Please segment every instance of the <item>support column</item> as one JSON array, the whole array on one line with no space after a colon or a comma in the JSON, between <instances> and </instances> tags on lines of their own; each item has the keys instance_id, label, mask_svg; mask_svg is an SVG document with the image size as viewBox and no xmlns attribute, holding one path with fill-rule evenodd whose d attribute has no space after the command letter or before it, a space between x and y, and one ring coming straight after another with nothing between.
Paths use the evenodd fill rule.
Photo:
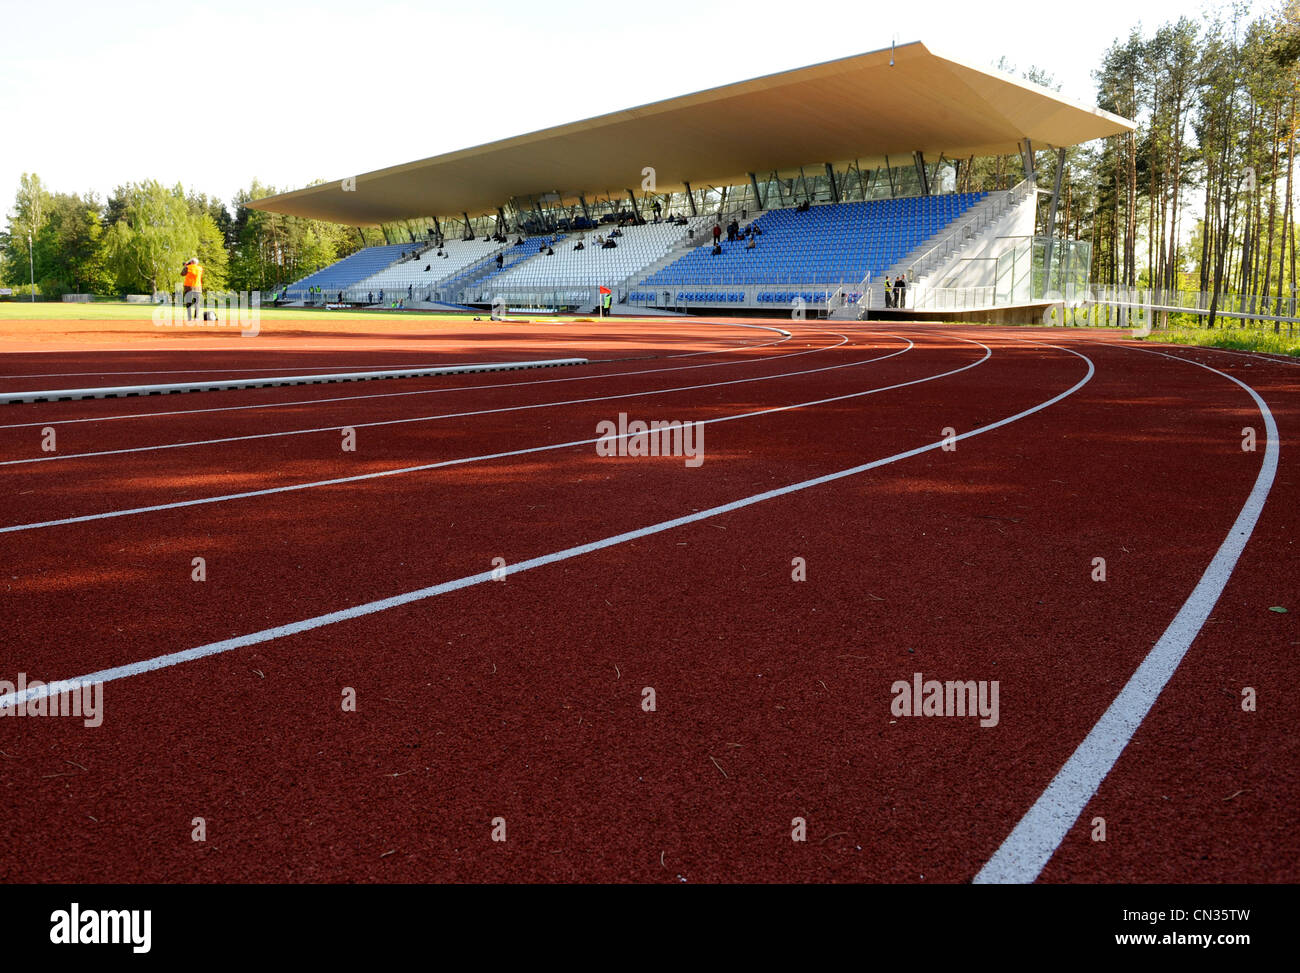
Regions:
<instances>
[{"instance_id":1,"label":"support column","mask_svg":"<svg viewBox=\"0 0 1300 973\"><path fill-rule=\"evenodd\" d=\"M828 162L825 164L826 172L832 196L832 201L836 203L840 202L840 194L839 189L832 164Z\"/></svg>"},{"instance_id":2,"label":"support column","mask_svg":"<svg viewBox=\"0 0 1300 973\"><path fill-rule=\"evenodd\" d=\"M1033 182L1037 182L1037 176L1034 159L1034 151L1030 139L1025 139L1023 143L1022 154L1023 162L1025 169L1026 178Z\"/></svg>"},{"instance_id":3,"label":"support column","mask_svg":"<svg viewBox=\"0 0 1300 973\"><path fill-rule=\"evenodd\" d=\"M626 191L629 197L634 215L639 223L641 219L634 192L629 187Z\"/></svg>"},{"instance_id":4,"label":"support column","mask_svg":"<svg viewBox=\"0 0 1300 973\"><path fill-rule=\"evenodd\" d=\"M688 198L690 211L692 216L698 216L698 212L696 202L689 182L684 182L683 184Z\"/></svg>"},{"instance_id":5,"label":"support column","mask_svg":"<svg viewBox=\"0 0 1300 973\"><path fill-rule=\"evenodd\" d=\"M1048 229L1045 259L1045 287L1051 290L1053 256L1056 222L1066 151L1065 147L1059 147L1057 153L1057 162L1048 221Z\"/></svg>"},{"instance_id":6,"label":"support column","mask_svg":"<svg viewBox=\"0 0 1300 973\"><path fill-rule=\"evenodd\" d=\"M584 194L579 194L579 202L581 206L584 217L588 222L591 222L590 212Z\"/></svg>"},{"instance_id":7,"label":"support column","mask_svg":"<svg viewBox=\"0 0 1300 973\"><path fill-rule=\"evenodd\" d=\"M467 212L465 210L462 214L464 218L466 230L470 235L470 239L474 238L471 222Z\"/></svg>"},{"instance_id":8,"label":"support column","mask_svg":"<svg viewBox=\"0 0 1300 973\"><path fill-rule=\"evenodd\" d=\"M759 211L765 210L765 201L757 183L756 174L750 171L748 174L756 203Z\"/></svg>"},{"instance_id":9,"label":"support column","mask_svg":"<svg viewBox=\"0 0 1300 973\"><path fill-rule=\"evenodd\" d=\"M888 155L884 155L887 176L890 186L890 197L895 199L897 194L893 174Z\"/></svg>"},{"instance_id":10,"label":"support column","mask_svg":"<svg viewBox=\"0 0 1300 973\"><path fill-rule=\"evenodd\" d=\"M923 153L919 151L914 151L914 165L917 172L921 190L921 195L926 196L930 195L929 181L924 159Z\"/></svg>"}]
</instances>

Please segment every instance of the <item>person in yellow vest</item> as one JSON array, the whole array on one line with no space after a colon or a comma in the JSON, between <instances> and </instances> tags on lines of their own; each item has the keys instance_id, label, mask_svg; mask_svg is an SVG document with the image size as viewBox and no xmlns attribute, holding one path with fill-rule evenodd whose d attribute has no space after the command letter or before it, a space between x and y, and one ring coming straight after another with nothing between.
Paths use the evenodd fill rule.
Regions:
<instances>
[{"instance_id":1,"label":"person in yellow vest","mask_svg":"<svg viewBox=\"0 0 1300 973\"><path fill-rule=\"evenodd\" d=\"M190 258L183 267L183 293L187 320L197 319L198 308L202 298L202 282L203 270L197 258Z\"/></svg>"}]
</instances>

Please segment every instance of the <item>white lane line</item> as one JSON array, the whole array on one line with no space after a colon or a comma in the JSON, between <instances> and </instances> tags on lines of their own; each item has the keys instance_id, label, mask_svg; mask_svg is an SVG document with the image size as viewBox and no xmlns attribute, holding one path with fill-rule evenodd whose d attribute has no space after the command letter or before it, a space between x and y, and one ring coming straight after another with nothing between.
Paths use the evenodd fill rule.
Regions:
<instances>
[{"instance_id":1,"label":"white lane line","mask_svg":"<svg viewBox=\"0 0 1300 973\"><path fill-rule=\"evenodd\" d=\"M481 385L442 387L429 389L330 397L280 402L114 415L8 424L0 424L0 430L135 419L223 412L281 408L369 399L390 398L543 385L563 382L592 381L600 379L773 361L828 351L846 344L849 339L839 334L841 339L838 343L799 352L672 367L642 369L620 372L570 376L551 379ZM774 341L745 347L752 349L785 343L791 339L787 336ZM692 353L692 355L664 356L650 360L686 357L704 353ZM833 334L825 331L810 331L809 334ZM706 352L717 355L723 352Z\"/></svg>"},{"instance_id":2,"label":"white lane line","mask_svg":"<svg viewBox=\"0 0 1300 973\"><path fill-rule=\"evenodd\" d=\"M371 480L380 478L575 447L596 444L598 437L545 445L369 473L242 492L64 518L46 521L0 527L0 534L12 533L208 504ZM856 398L935 380L962 372L981 364L991 356L991 349L977 341L967 341L985 348L984 357L959 368L887 387L880 387L835 397L710 419L697 420L701 425L750 418ZM859 364L882 360L904 354L914 346L910 340L903 338L909 347ZM606 438L621 439L629 434Z\"/></svg>"},{"instance_id":3,"label":"white lane line","mask_svg":"<svg viewBox=\"0 0 1300 973\"><path fill-rule=\"evenodd\" d=\"M246 441L337 432L342 426L365 428L427 422L616 400L704 389L793 377L846 368L881 359L877 358L810 369L698 385L651 390L569 400L561 400L492 409L364 422L343 422L326 426L190 441L77 453L67 453L0 461L1 467L204 446ZM837 334L847 343L848 338ZM795 357L790 355L777 358ZM522 383L529 385L542 383Z\"/></svg>"},{"instance_id":4,"label":"white lane line","mask_svg":"<svg viewBox=\"0 0 1300 973\"><path fill-rule=\"evenodd\" d=\"M482 365L465 365L342 373L326 373L291 376L284 375L225 380L217 380L110 387L97 387L11 392L0 392L0 404L36 403L91 399L134 397L163 394L236 390L289 385L320 384L406 378L435 377L486 372L520 370L589 364L586 358L565 358L493 363Z\"/></svg>"},{"instance_id":5,"label":"white lane line","mask_svg":"<svg viewBox=\"0 0 1300 973\"><path fill-rule=\"evenodd\" d=\"M1251 387L1216 368L1175 355L1135 348L1131 349L1196 365L1234 382L1252 397L1264 421L1268 445L1253 488L1229 532L1187 600L1107 710L975 878L976 884L1031 883L1038 877L1139 728L1197 636L1222 593L1262 511L1276 474L1280 452L1277 426L1267 404Z\"/></svg>"},{"instance_id":6,"label":"white lane line","mask_svg":"<svg viewBox=\"0 0 1300 973\"><path fill-rule=\"evenodd\" d=\"M33 699L72 690L80 686L115 681L384 611L487 582L502 574L495 569L283 625L179 651L0 696L0 707L16 706ZM696 512L512 564L502 569L505 575L517 574L653 535L873 470L941 448L952 440L945 438L881 459L770 490ZM1091 379L1096 369L1088 356L1060 346L1051 346L1082 359L1088 367L1084 376L1067 390L1018 413L955 436L958 441L999 429L1043 410L1073 394Z\"/></svg>"}]
</instances>

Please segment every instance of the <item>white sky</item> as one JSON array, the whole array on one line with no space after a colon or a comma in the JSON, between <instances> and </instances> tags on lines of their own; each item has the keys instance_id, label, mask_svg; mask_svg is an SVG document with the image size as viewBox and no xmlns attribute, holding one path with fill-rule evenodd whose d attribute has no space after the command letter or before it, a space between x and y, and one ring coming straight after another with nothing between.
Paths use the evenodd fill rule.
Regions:
<instances>
[{"instance_id":1,"label":"white sky","mask_svg":"<svg viewBox=\"0 0 1300 973\"><path fill-rule=\"evenodd\" d=\"M1147 30L1181 15L1199 16L1204 0L1099 0L1089 3L994 5L949 0L877 5L855 0L731 0L488 0L397 2L393 0L221 0L214 4L120 0L77 0L64 4L0 0L4 37L0 63L0 214L8 214L21 172L36 172L52 191L97 191L102 198L121 182L153 178L229 199L255 177L283 189L299 188L315 178L334 179L735 81L918 39L975 64L992 66L1003 54L1021 72L1033 64L1052 72L1067 97L1095 104L1091 72L1110 43L1141 21ZM1272 4L1251 0L1256 13Z\"/></svg>"}]
</instances>

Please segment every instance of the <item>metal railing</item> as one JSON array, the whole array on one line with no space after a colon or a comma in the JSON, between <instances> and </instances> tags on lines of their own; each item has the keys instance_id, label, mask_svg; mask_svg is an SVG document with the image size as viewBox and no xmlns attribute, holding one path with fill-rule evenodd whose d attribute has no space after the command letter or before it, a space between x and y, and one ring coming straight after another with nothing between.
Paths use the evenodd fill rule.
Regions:
<instances>
[{"instance_id":1,"label":"metal railing","mask_svg":"<svg viewBox=\"0 0 1300 973\"><path fill-rule=\"evenodd\" d=\"M949 288L920 286L912 289L914 292L912 308L916 310L945 310L960 311L985 309L997 306L995 286L990 285L983 286Z\"/></svg>"},{"instance_id":2,"label":"metal railing","mask_svg":"<svg viewBox=\"0 0 1300 973\"><path fill-rule=\"evenodd\" d=\"M1027 179L1004 193L998 193L977 205L957 220L955 226L948 231L936 242L918 256L904 258L898 263L908 265L908 277L913 281L926 274L961 250L967 242L971 241L1021 203L1029 192L1037 187Z\"/></svg>"}]
</instances>

